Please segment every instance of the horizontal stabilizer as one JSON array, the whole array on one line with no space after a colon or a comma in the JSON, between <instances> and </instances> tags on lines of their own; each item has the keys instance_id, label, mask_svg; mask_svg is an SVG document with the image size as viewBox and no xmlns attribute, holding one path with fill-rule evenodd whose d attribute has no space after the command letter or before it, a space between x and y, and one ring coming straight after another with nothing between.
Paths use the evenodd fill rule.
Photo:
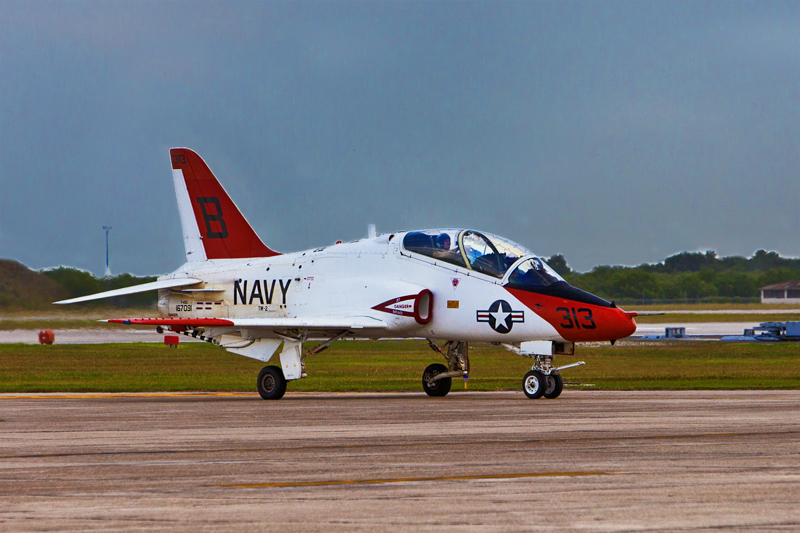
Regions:
<instances>
[{"instance_id":1,"label":"horizontal stabilizer","mask_svg":"<svg viewBox=\"0 0 800 533\"><path fill-rule=\"evenodd\" d=\"M202 280L191 278L183 278L181 279L171 279L152 282L124 288L112 290L80 297L54 302L56 304L69 304L133 294L160 289L182 287L202 283Z\"/></svg>"}]
</instances>

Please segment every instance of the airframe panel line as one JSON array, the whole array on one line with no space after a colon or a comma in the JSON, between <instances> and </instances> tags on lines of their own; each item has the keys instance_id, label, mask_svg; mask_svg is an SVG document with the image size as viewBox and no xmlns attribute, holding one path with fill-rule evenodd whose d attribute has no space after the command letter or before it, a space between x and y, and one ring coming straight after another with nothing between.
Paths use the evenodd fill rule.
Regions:
<instances>
[{"instance_id":1,"label":"airframe panel line","mask_svg":"<svg viewBox=\"0 0 800 533\"><path fill-rule=\"evenodd\" d=\"M331 450L370 448L386 448L395 447L399 448L443 446L452 446L451 442L419 442L415 443L373 443L338 445L305 446L232 449L222 448L218 449L146 450L133 450L127 451L32 454L0 456L2 460L35 458L109 456L163 454L175 455L180 454L211 453L249 453L291 451ZM672 440L710 438L723 438L786 435L798 435L800 431L776 431L772 432L714 433L706 434L619 436L551 439L494 440L488 441L458 441L462 444L475 445L537 444L575 443L586 442L652 440Z\"/></svg>"},{"instance_id":2,"label":"airframe panel line","mask_svg":"<svg viewBox=\"0 0 800 533\"><path fill-rule=\"evenodd\" d=\"M286 482L247 484L210 485L211 488L274 488L345 485L380 484L427 482L481 480L496 480L530 478L594 476L617 475L623 474L623 472L556 472L552 473L493 474L485 475L452 476L409 478L395 478L360 480L338 480L303 482Z\"/></svg>"}]
</instances>

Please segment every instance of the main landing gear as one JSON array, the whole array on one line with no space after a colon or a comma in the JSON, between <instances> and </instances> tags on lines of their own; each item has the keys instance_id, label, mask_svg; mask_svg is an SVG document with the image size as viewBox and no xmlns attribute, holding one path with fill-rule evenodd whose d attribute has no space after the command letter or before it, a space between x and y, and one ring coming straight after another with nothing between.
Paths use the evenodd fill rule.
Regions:
<instances>
[{"instance_id":1,"label":"main landing gear","mask_svg":"<svg viewBox=\"0 0 800 533\"><path fill-rule=\"evenodd\" d=\"M260 371L257 381L257 389L262 399L267 400L277 400L283 397L287 388L287 382L306 377L304 360L307 356L318 354L328 348L334 342L347 335L350 331L344 331L317 345L306 353L302 353L302 345L306 338L305 334L293 336L288 335L280 335L284 344L280 357L281 366L270 365L265 367ZM281 340L267 340L262 347L255 348L254 353L239 353L259 359L266 362L271 358L281 341Z\"/></svg>"},{"instance_id":2,"label":"main landing gear","mask_svg":"<svg viewBox=\"0 0 800 533\"><path fill-rule=\"evenodd\" d=\"M451 390L452 382L452 377L440 377L447 372L447 368L442 364L436 363L428 366L423 373L422 380L423 389L430 397L443 397Z\"/></svg>"},{"instance_id":3,"label":"main landing gear","mask_svg":"<svg viewBox=\"0 0 800 533\"><path fill-rule=\"evenodd\" d=\"M422 388L430 397L443 397L450 391L453 377L462 377L466 380L468 378L469 370L468 343L461 341L448 341L444 346L440 346L429 339L428 342L431 348L445 358L447 366L438 363L429 365L422 374Z\"/></svg>"},{"instance_id":4,"label":"main landing gear","mask_svg":"<svg viewBox=\"0 0 800 533\"><path fill-rule=\"evenodd\" d=\"M280 367L271 365L265 367L260 371L257 382L257 389L262 399L269 400L276 400L282 398L286 392L287 382Z\"/></svg>"}]
</instances>

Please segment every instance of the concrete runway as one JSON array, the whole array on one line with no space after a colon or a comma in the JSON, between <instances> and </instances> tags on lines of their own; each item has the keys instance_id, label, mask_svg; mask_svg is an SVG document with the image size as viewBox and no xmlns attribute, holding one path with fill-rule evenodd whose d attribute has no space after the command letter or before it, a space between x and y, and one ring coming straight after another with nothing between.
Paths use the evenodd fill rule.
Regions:
<instances>
[{"instance_id":1,"label":"concrete runway","mask_svg":"<svg viewBox=\"0 0 800 533\"><path fill-rule=\"evenodd\" d=\"M603 392L566 390L559 400L527 400L522 393L453 393L439 400L416 394L289 394L279 402L263 402L254 394L0 395L0 531L83 530L500 531L519 530L797 530L800 526L800 391Z\"/></svg>"}]
</instances>

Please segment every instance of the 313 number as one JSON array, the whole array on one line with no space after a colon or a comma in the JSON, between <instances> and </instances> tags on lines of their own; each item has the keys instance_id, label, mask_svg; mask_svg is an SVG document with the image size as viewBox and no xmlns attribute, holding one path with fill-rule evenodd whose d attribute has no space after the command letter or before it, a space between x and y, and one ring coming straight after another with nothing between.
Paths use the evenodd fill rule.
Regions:
<instances>
[{"instance_id":1,"label":"313 number","mask_svg":"<svg viewBox=\"0 0 800 533\"><path fill-rule=\"evenodd\" d=\"M592 310L588 308L580 308L576 310L575 308L560 307L555 310L565 313L562 317L565 322L560 324L560 327L567 329L577 328L578 329L595 329L596 325L593 318Z\"/></svg>"}]
</instances>

